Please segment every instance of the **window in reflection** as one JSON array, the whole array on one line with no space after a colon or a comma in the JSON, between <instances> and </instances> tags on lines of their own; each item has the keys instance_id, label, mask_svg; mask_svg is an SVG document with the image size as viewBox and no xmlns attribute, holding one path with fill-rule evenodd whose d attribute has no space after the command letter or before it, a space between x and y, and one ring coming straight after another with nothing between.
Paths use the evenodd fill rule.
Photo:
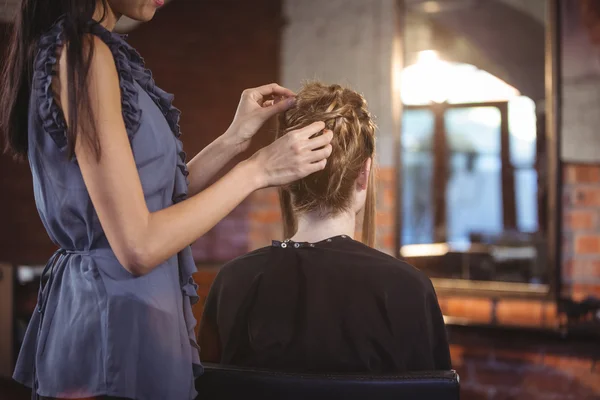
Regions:
<instances>
[{"instance_id":1,"label":"window in reflection","mask_svg":"<svg viewBox=\"0 0 600 400\"><path fill-rule=\"evenodd\" d=\"M404 69L402 76L402 97L404 104L402 132L402 256L435 277L526 282L542 282L544 278L538 255L540 242L538 216L537 130L536 111L534 102L500 79L471 65L442 61L434 51L422 51L415 64Z\"/></svg>"},{"instance_id":2,"label":"window in reflection","mask_svg":"<svg viewBox=\"0 0 600 400\"><path fill-rule=\"evenodd\" d=\"M498 234L503 230L502 171L500 129L500 111L495 107L449 108L444 114L444 128L446 136L449 168L446 185L446 234L441 239L451 242L468 243L472 233Z\"/></svg>"},{"instance_id":3,"label":"window in reflection","mask_svg":"<svg viewBox=\"0 0 600 400\"><path fill-rule=\"evenodd\" d=\"M402 244L431 243L434 237L433 230L433 203L432 199L433 171L433 162L432 143L435 118L432 110L422 109L405 110L404 114L402 146L403 175L402 192L403 215L402 238Z\"/></svg>"}]
</instances>

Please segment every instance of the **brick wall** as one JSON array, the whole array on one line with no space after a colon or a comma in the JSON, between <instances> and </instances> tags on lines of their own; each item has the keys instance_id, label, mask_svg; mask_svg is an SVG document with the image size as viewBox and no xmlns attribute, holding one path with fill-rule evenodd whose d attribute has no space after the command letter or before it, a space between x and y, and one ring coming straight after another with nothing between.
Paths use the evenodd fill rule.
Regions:
<instances>
[{"instance_id":1,"label":"brick wall","mask_svg":"<svg viewBox=\"0 0 600 400\"><path fill-rule=\"evenodd\" d=\"M600 297L600 165L563 164L562 254L561 281L562 296L580 301L589 296ZM491 323L495 317L497 322L503 325L516 325L530 327L557 327L560 323L555 303L549 300L518 300L498 299L495 304L489 299L452 296L440 296L440 303L445 315L460 318L466 318L477 323Z\"/></svg>"},{"instance_id":2,"label":"brick wall","mask_svg":"<svg viewBox=\"0 0 600 400\"><path fill-rule=\"evenodd\" d=\"M570 295L579 300L590 295L600 296L600 165L589 165L567 164L564 168L563 213L563 261L562 278L564 285L564 295Z\"/></svg>"},{"instance_id":3,"label":"brick wall","mask_svg":"<svg viewBox=\"0 0 600 400\"><path fill-rule=\"evenodd\" d=\"M461 378L461 400L516 400L520 399L537 400L596 400L600 398L600 370L595 362L600 356L600 343L591 341L585 342L564 340L546 333L517 330L495 330L452 327L449 331L453 364Z\"/></svg>"},{"instance_id":4,"label":"brick wall","mask_svg":"<svg viewBox=\"0 0 600 400\"><path fill-rule=\"evenodd\" d=\"M469 334L451 335L451 351L454 364L461 376L462 399L501 399L600 399L600 370L596 364L600 356L600 343L574 340L549 339L547 335L542 334L532 335L537 339L519 340L517 333L513 335L514 343L495 333L475 329ZM563 260L561 274L563 296L580 300L591 295L600 297L600 165L564 164L563 169ZM445 315L480 324L495 322L501 325L535 329L544 328L557 328L560 322L555 303L551 301L502 299L494 303L490 299L440 296L440 305Z\"/></svg>"},{"instance_id":5,"label":"brick wall","mask_svg":"<svg viewBox=\"0 0 600 400\"><path fill-rule=\"evenodd\" d=\"M282 24L280 0L260 0L249 2L234 0L206 1L188 0L178 0L165 7L150 24L141 26L130 34L130 41L142 54L162 87L176 95L175 104L182 112L181 126L185 151L190 158L226 130L233 116L243 89L278 81L279 71L280 28ZM252 210L252 199L243 203L213 229L206 234L191 247L198 263L223 262L246 253L251 247L247 239L252 226L247 214ZM257 134L252 146L245 155L239 156L238 160L251 154L272 140L273 124L268 125Z\"/></svg>"},{"instance_id":6,"label":"brick wall","mask_svg":"<svg viewBox=\"0 0 600 400\"><path fill-rule=\"evenodd\" d=\"M178 0L162 9L150 24L142 25L130 34L129 40L140 52L152 70L158 84L166 90L176 94L175 105L182 110L181 125L185 150L190 158L226 130L234 114L241 92L246 88L276 81L279 74L279 31L282 23L280 0L254 0L250 2L231 0L208 1ZM31 176L27 163L17 164L5 156L0 156L0 260L20 264L44 264L55 249L41 223L34 203ZM249 247L246 239L249 229L247 214L249 205L246 201L192 247L198 262L224 261L246 252ZM249 154L270 141L272 125L268 125L255 139ZM4 48L6 26L0 25L0 49Z\"/></svg>"},{"instance_id":7,"label":"brick wall","mask_svg":"<svg viewBox=\"0 0 600 400\"><path fill-rule=\"evenodd\" d=\"M54 246L47 236L37 212L34 200L30 169L28 163L17 163L5 154L0 154L0 262L29 263L44 263L54 250ZM8 38L8 25L0 24L0 53L3 54ZM0 65L4 58L0 57Z\"/></svg>"}]
</instances>

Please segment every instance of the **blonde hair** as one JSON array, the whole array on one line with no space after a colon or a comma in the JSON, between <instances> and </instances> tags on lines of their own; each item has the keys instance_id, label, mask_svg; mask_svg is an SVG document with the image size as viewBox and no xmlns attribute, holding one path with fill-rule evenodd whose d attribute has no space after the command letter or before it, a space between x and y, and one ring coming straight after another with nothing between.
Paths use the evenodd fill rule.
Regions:
<instances>
[{"instance_id":1,"label":"blonde hair","mask_svg":"<svg viewBox=\"0 0 600 400\"><path fill-rule=\"evenodd\" d=\"M298 129L319 121L325 122L326 128L333 132L332 151L325 169L279 189L280 200L284 226L284 237L289 238L297 232L296 213L317 211L325 215L334 215L348 210L351 206L356 181L368 158L374 159L375 145L375 125L367 108L366 100L356 92L338 85L326 85L316 82L306 83L297 96L295 106L280 115L277 138L292 130ZM375 204L374 167L372 166L369 173L362 231L362 242L373 247L375 240Z\"/></svg>"}]
</instances>

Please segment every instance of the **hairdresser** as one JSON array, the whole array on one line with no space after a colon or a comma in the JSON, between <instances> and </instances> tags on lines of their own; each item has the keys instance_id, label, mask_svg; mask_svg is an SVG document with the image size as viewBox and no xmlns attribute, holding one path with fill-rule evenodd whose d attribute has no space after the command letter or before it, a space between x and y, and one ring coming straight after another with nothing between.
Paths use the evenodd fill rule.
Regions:
<instances>
[{"instance_id":1,"label":"hairdresser","mask_svg":"<svg viewBox=\"0 0 600 400\"><path fill-rule=\"evenodd\" d=\"M50 238L60 247L45 267L36 311L30 322L13 377L33 389L34 398L60 398L191 399L195 397L194 380L202 371L194 331L195 322L191 307L197 298L192 276L196 269L189 245L204 234L256 189L287 184L324 168L331 151L332 132L312 137L326 126L320 121L291 132L227 171L223 171L230 160L245 149L264 122L294 104L294 93L274 83L244 91L232 122L227 131L187 162L180 138L178 110L172 106L172 97L157 86L138 53L112 30L123 15L139 21L150 21L164 0L23 0L13 28L0 85L0 127L7 151L30 163L38 212ZM209 185L216 175L224 177Z\"/></svg>"}]
</instances>

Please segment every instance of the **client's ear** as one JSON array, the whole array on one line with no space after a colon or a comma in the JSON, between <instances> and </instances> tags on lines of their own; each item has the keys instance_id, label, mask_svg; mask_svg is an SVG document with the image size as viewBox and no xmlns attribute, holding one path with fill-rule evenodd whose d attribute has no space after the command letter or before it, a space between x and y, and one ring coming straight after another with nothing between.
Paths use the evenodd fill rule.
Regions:
<instances>
[{"instance_id":1,"label":"client's ear","mask_svg":"<svg viewBox=\"0 0 600 400\"><path fill-rule=\"evenodd\" d=\"M360 189L365 190L367 189L368 185L370 172L372 163L372 159L368 158L364 163L358 178L357 179L357 184Z\"/></svg>"}]
</instances>

